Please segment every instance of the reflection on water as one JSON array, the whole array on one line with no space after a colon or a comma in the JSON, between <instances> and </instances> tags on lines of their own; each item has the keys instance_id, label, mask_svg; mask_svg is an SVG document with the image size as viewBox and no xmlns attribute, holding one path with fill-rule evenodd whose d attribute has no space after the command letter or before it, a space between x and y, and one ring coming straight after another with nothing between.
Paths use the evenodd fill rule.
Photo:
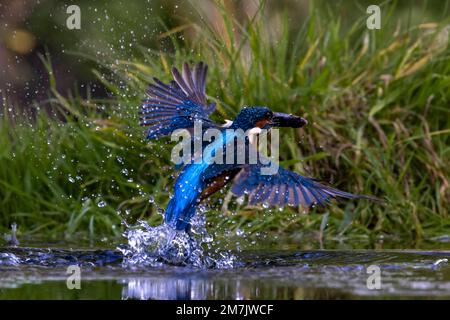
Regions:
<instances>
[{"instance_id":1,"label":"reflection on water","mask_svg":"<svg viewBox=\"0 0 450 320\"><path fill-rule=\"evenodd\" d=\"M211 296L214 286L205 281L198 279L172 279L158 278L139 278L124 280L123 282L125 285L122 291L122 299L134 299L147 300L151 299L162 300L204 300ZM234 299L239 299L239 296L234 296Z\"/></svg>"},{"instance_id":2,"label":"reflection on water","mask_svg":"<svg viewBox=\"0 0 450 320\"><path fill-rule=\"evenodd\" d=\"M244 300L269 299L347 299L353 296L347 292L331 288L321 288L294 286L277 285L271 282L267 283L251 281L247 281L239 279L221 281L208 279L184 279L180 278L172 279L171 278L138 278L123 280L122 299L157 300L195 300L218 299Z\"/></svg>"},{"instance_id":3,"label":"reflection on water","mask_svg":"<svg viewBox=\"0 0 450 320\"><path fill-rule=\"evenodd\" d=\"M159 267L145 266L136 266L130 267L123 264L123 257L120 252L111 250L81 250L14 248L0 248L0 299L186 299L342 299L376 297L380 298L391 297L450 297L450 265L448 261L450 253L446 251L318 251L246 251L235 253L240 267L224 269L211 269L164 265ZM76 264L81 267L81 290L68 290L66 286L67 266ZM381 290L372 290L367 287L367 268L372 265L379 266L381 273Z\"/></svg>"}]
</instances>

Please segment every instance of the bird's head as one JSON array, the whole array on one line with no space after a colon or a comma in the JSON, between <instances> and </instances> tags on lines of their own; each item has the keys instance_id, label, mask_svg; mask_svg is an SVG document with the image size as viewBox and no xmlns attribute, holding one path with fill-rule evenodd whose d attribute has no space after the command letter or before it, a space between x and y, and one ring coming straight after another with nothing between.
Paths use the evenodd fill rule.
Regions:
<instances>
[{"instance_id":1,"label":"bird's head","mask_svg":"<svg viewBox=\"0 0 450 320\"><path fill-rule=\"evenodd\" d=\"M275 112L266 107L244 107L240 112L233 123L237 127L246 130L257 127L266 129L270 129L272 127L287 127L298 128L303 126L308 123L306 119L290 114Z\"/></svg>"}]
</instances>

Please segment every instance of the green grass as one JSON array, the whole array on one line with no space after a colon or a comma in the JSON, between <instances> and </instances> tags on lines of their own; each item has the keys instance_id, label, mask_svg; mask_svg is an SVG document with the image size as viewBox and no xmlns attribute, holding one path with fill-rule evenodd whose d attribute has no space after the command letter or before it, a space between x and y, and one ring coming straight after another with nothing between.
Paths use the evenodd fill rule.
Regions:
<instances>
[{"instance_id":1,"label":"green grass","mask_svg":"<svg viewBox=\"0 0 450 320\"><path fill-rule=\"evenodd\" d=\"M356 238L376 239L380 236L405 239L405 244L449 233L450 172L450 52L448 44L448 19L420 25L409 25L395 20L396 6L389 3L382 7L388 16L382 19L382 30L366 30L364 13L347 28L331 11L312 8L300 28L292 29L287 14L268 25L263 8L243 23L236 22L228 10L219 6L221 32L205 21L193 23L189 27L195 34L194 40L181 42L177 28L163 35L173 49L160 52L142 47L141 53L127 61L101 61L96 73L112 94L110 100L80 99L75 92L70 98L61 97L53 80L47 103L35 107L34 116L12 112L5 106L0 121L0 226L4 232L12 221L18 222L20 234L55 236L89 235L93 237L120 235L122 217L131 222L139 218L149 219L153 224L162 220L156 209L166 206L176 172L170 162L170 143L146 142L138 125L137 110L147 84L153 76L169 81L171 64L180 66L183 61L204 61L210 66L207 87L208 94L218 105L214 119L233 118L243 105L266 105L275 110L305 116L310 124L301 130L282 130L282 158L284 165L300 173L320 178L345 191L374 195L386 199L384 206L365 201L346 202L324 209L313 209L307 215L302 208L287 208L282 211L240 206L231 200L227 212L221 212L221 201L227 192L213 197L208 217L211 226L223 233L244 229L255 235L260 232L297 239L303 234L325 232L327 236L336 239ZM43 60L51 74L51 59L45 56Z\"/></svg>"}]
</instances>

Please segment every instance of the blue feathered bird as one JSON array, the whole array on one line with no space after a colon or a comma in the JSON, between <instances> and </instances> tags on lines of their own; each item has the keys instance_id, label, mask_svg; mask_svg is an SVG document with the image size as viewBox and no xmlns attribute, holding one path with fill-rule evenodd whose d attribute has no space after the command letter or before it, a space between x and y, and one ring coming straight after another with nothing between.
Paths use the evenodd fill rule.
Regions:
<instances>
[{"instance_id":1,"label":"blue feathered bird","mask_svg":"<svg viewBox=\"0 0 450 320\"><path fill-rule=\"evenodd\" d=\"M305 177L281 167L275 175L261 175L261 162L252 163L215 164L204 159L199 163L191 163L185 164L175 183L173 195L165 212L165 223L177 230L189 231L191 218L195 215L198 204L233 180L232 192L238 197L247 194L250 206L261 202L267 206L285 206L285 205L310 207L314 205L324 205L333 198L345 198L349 199L362 198L373 200L378 199L364 195L358 195L342 191L320 183L316 179ZM206 64L200 62L191 69L187 63L184 64L181 73L176 67L172 68L173 79L168 85L154 77L154 83L149 85L147 93L149 97L143 101L140 112L141 126L148 126L146 133L148 139L154 139L169 135L178 129L186 129L192 131L195 122L201 122L203 131L214 128L225 132L225 129L241 129L245 131L256 127L268 129L272 127L301 127L307 124L306 119L285 113L273 112L268 107L247 107L242 109L232 123L226 126L220 125L208 118L215 109L215 103L208 103L205 91L206 77L208 68ZM223 138L212 142L212 150L222 150L228 141L224 132Z\"/></svg>"}]
</instances>

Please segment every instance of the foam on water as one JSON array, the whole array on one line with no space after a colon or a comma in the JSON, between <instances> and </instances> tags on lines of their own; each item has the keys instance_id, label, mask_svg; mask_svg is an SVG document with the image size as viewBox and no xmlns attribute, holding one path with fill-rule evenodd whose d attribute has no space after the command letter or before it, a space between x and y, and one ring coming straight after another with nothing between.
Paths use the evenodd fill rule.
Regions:
<instances>
[{"instance_id":1,"label":"foam on water","mask_svg":"<svg viewBox=\"0 0 450 320\"><path fill-rule=\"evenodd\" d=\"M205 224L205 215L200 211L191 221L192 226L190 232L181 231L177 231L165 224L153 227L144 221L138 221L134 226L128 227L123 236L127 239L127 244L118 248L123 254L123 265L128 267L139 266L163 266L164 264L190 266L200 268L233 268L236 263L236 257L228 251L212 250L213 237L207 232Z\"/></svg>"}]
</instances>

